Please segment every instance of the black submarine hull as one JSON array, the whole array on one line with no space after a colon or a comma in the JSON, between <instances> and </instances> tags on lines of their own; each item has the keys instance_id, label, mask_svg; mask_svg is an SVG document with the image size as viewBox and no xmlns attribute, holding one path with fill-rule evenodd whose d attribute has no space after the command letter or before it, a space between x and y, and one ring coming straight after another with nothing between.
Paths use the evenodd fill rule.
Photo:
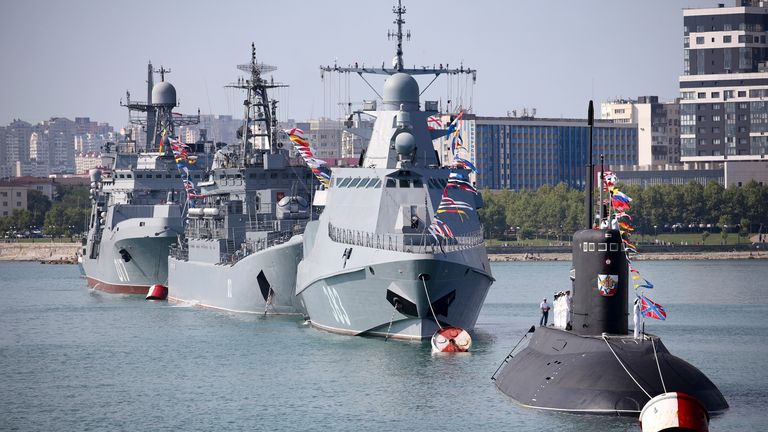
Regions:
<instances>
[{"instance_id":1,"label":"black submarine hull","mask_svg":"<svg viewBox=\"0 0 768 432\"><path fill-rule=\"evenodd\" d=\"M630 336L582 336L554 328L538 327L526 348L509 360L495 379L496 386L504 393L523 406L549 410L594 414L638 416L644 405L653 397L666 392L682 392L693 396L701 402L710 414L716 414L729 408L726 400L717 388L705 375L692 365L670 353L657 336L645 335L643 339L634 339Z\"/></svg>"}]
</instances>

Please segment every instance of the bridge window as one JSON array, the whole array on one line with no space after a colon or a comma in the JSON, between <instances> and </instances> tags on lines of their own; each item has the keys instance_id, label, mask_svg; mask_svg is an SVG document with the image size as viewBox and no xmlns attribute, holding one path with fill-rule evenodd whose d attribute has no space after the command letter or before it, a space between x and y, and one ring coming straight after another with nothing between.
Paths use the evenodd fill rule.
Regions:
<instances>
[{"instance_id":1,"label":"bridge window","mask_svg":"<svg viewBox=\"0 0 768 432\"><path fill-rule=\"evenodd\" d=\"M347 186L350 182L353 179L349 178L343 178L340 184L339 183L339 187L347 187Z\"/></svg>"},{"instance_id":2,"label":"bridge window","mask_svg":"<svg viewBox=\"0 0 768 432\"><path fill-rule=\"evenodd\" d=\"M378 178L374 179L369 183L368 187L379 188L381 187L381 179Z\"/></svg>"},{"instance_id":3,"label":"bridge window","mask_svg":"<svg viewBox=\"0 0 768 432\"><path fill-rule=\"evenodd\" d=\"M400 179L399 182L399 187L402 188L409 188L410 186L410 180L408 179Z\"/></svg>"},{"instance_id":4,"label":"bridge window","mask_svg":"<svg viewBox=\"0 0 768 432\"><path fill-rule=\"evenodd\" d=\"M392 188L396 187L396 183L395 179L389 178L387 178L386 181L386 187L388 188Z\"/></svg>"},{"instance_id":5,"label":"bridge window","mask_svg":"<svg viewBox=\"0 0 768 432\"><path fill-rule=\"evenodd\" d=\"M357 187L361 180L360 178L356 178L352 179L349 185L350 189L351 188Z\"/></svg>"},{"instance_id":6,"label":"bridge window","mask_svg":"<svg viewBox=\"0 0 768 432\"><path fill-rule=\"evenodd\" d=\"M361 188L365 188L371 179L369 178L365 178L361 180L361 181L357 187Z\"/></svg>"},{"instance_id":7,"label":"bridge window","mask_svg":"<svg viewBox=\"0 0 768 432\"><path fill-rule=\"evenodd\" d=\"M136 178L139 179L143 178L143 174L138 174L137 173Z\"/></svg>"},{"instance_id":8,"label":"bridge window","mask_svg":"<svg viewBox=\"0 0 768 432\"><path fill-rule=\"evenodd\" d=\"M421 188L423 187L423 183L421 179L414 179L413 182L413 187L416 188Z\"/></svg>"}]
</instances>

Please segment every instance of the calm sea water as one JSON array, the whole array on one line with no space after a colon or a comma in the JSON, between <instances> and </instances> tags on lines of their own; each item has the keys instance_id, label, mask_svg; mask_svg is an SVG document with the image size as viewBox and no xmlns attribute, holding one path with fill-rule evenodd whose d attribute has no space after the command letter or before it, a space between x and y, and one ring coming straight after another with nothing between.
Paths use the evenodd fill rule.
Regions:
<instances>
[{"instance_id":1,"label":"calm sea water","mask_svg":"<svg viewBox=\"0 0 768 432\"><path fill-rule=\"evenodd\" d=\"M496 279L474 333L473 353L451 356L431 356L429 344L338 336L308 328L295 318L235 315L90 292L74 266L47 266L30 263L0 263L0 430L159 430L367 430L639 431L635 419L548 413L519 407L496 389L488 378L527 328L538 320L536 303L568 285L568 262L494 263ZM648 322L645 329L661 336L669 350L700 368L722 391L732 408L710 424L713 431L767 430L768 422L768 261L637 262L636 267L656 285L652 297L668 309L669 320Z\"/></svg>"}]
</instances>

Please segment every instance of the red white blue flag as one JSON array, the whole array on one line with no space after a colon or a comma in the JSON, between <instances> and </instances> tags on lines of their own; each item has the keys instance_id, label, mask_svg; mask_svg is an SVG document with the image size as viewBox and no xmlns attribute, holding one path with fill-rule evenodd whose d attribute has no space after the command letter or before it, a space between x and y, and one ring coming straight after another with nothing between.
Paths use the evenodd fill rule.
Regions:
<instances>
[{"instance_id":1,"label":"red white blue flag","mask_svg":"<svg viewBox=\"0 0 768 432\"><path fill-rule=\"evenodd\" d=\"M641 315L660 320L665 320L667 316L667 313L661 305L654 302L642 295L638 295L639 301L640 301Z\"/></svg>"}]
</instances>

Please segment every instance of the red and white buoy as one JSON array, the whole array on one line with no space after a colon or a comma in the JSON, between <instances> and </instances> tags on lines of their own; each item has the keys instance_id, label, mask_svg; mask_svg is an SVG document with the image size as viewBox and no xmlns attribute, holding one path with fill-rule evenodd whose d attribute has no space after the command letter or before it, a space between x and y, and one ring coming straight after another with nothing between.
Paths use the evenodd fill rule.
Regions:
<instances>
[{"instance_id":1,"label":"red and white buoy","mask_svg":"<svg viewBox=\"0 0 768 432\"><path fill-rule=\"evenodd\" d=\"M153 284L149 289L145 300L166 300L168 295L168 289L166 286L159 284Z\"/></svg>"},{"instance_id":2,"label":"red and white buoy","mask_svg":"<svg viewBox=\"0 0 768 432\"><path fill-rule=\"evenodd\" d=\"M472 343L471 336L463 329L456 327L444 327L436 331L431 340L432 350L433 353L448 352L468 352Z\"/></svg>"},{"instance_id":3,"label":"red and white buoy","mask_svg":"<svg viewBox=\"0 0 768 432\"><path fill-rule=\"evenodd\" d=\"M703 404L697 399L690 395L679 392L669 392L653 397L643 408L639 416L642 432L656 432L674 430L679 430L695 432L708 432L709 415Z\"/></svg>"}]
</instances>

